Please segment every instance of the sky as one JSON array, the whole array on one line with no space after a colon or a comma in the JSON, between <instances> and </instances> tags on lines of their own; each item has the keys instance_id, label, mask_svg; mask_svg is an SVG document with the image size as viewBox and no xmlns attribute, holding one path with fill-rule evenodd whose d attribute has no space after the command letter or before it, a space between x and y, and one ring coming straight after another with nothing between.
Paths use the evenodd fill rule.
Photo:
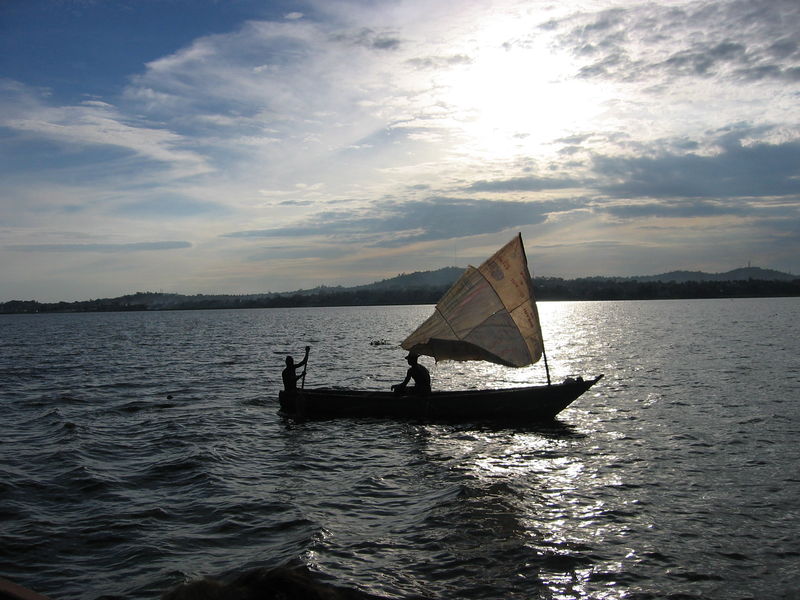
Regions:
<instances>
[{"instance_id":1,"label":"sky","mask_svg":"<svg viewBox=\"0 0 800 600\"><path fill-rule=\"evenodd\" d=\"M800 274L800 3L795 0L714 0L642 2L631 0L0 0L0 300L67 301L111 297L141 291L236 294L287 291L325 285L357 285L416 271L477 264L521 231L534 276L646 275L681 269L720 272L750 264Z\"/></svg>"}]
</instances>

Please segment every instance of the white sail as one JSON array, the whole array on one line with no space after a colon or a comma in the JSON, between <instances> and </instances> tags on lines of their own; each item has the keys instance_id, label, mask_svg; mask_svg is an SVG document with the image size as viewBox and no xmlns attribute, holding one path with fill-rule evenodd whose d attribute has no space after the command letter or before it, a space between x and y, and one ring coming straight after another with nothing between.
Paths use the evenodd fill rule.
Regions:
<instances>
[{"instance_id":1,"label":"white sail","mask_svg":"<svg viewBox=\"0 0 800 600\"><path fill-rule=\"evenodd\" d=\"M403 348L414 353L433 357L437 360L481 360L509 366L520 367L535 363L541 358L543 350L542 334L530 276L521 236L518 235L479 267L469 267L440 300L433 314L402 343Z\"/></svg>"}]
</instances>

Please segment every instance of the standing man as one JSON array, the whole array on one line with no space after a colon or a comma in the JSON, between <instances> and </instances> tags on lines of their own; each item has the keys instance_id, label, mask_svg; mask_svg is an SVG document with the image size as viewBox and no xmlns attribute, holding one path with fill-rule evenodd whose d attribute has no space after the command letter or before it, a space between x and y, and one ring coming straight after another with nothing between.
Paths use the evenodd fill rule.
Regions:
<instances>
[{"instance_id":1,"label":"standing man","mask_svg":"<svg viewBox=\"0 0 800 600\"><path fill-rule=\"evenodd\" d=\"M392 391L402 394L424 395L431 393L431 381L429 371L423 366L418 363L419 355L410 352L406 358L409 365L409 369L403 382L391 386ZM413 378L414 386L408 388L408 384Z\"/></svg>"},{"instance_id":2,"label":"standing man","mask_svg":"<svg viewBox=\"0 0 800 600\"><path fill-rule=\"evenodd\" d=\"M305 356L302 361L295 365L292 356L286 356L286 367L282 372L282 377L285 391L289 392L293 392L297 391L297 381L304 377L306 373L306 369L298 376L295 369L305 366L308 360L310 348L310 346L305 346Z\"/></svg>"}]
</instances>

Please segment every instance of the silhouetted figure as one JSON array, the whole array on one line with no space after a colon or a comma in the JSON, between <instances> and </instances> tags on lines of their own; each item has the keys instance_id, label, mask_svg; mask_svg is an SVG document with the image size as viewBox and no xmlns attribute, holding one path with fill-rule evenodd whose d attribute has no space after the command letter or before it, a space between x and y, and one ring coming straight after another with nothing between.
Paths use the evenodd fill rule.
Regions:
<instances>
[{"instance_id":1,"label":"silhouetted figure","mask_svg":"<svg viewBox=\"0 0 800 600\"><path fill-rule=\"evenodd\" d=\"M305 366L308 360L310 346L305 346L305 356L303 360L296 364L291 356L286 356L286 366L282 373L282 377L285 391L289 392L293 391L297 391L297 381L301 379L305 376L306 372L305 369L299 376L296 372L296 369Z\"/></svg>"},{"instance_id":2,"label":"silhouetted figure","mask_svg":"<svg viewBox=\"0 0 800 600\"><path fill-rule=\"evenodd\" d=\"M392 391L402 394L414 394L419 395L431 393L431 382L430 375L427 369L418 363L419 356L413 353L409 353L406 359L410 366L403 382L391 386ZM412 379L414 382L414 386L409 387L408 384Z\"/></svg>"}]
</instances>

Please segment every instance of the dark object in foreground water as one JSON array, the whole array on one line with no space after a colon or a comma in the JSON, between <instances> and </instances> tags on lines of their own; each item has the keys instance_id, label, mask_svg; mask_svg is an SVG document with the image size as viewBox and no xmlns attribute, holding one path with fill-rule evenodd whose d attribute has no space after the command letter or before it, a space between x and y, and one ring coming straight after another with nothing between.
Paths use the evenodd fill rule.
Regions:
<instances>
[{"instance_id":1,"label":"dark object in foreground water","mask_svg":"<svg viewBox=\"0 0 800 600\"><path fill-rule=\"evenodd\" d=\"M550 420L599 381L604 375L600 375L591 380L569 379L559 384L515 388L456 391L438 391L425 395L401 395L391 392L319 388L308 388L291 393L282 391L279 396L281 411L289 415L304 418L354 417L409 418L428 420L458 421L471 420L524 423Z\"/></svg>"},{"instance_id":2,"label":"dark object in foreground water","mask_svg":"<svg viewBox=\"0 0 800 600\"><path fill-rule=\"evenodd\" d=\"M2 578L0 578L0 600L50 600L49 598L13 582Z\"/></svg>"},{"instance_id":3,"label":"dark object in foreground water","mask_svg":"<svg viewBox=\"0 0 800 600\"><path fill-rule=\"evenodd\" d=\"M241 575L229 583L225 583L207 578L180 585L164 594L161 600L385 600L384 597L324 583L317 581L307 567L303 565L252 570Z\"/></svg>"}]
</instances>

